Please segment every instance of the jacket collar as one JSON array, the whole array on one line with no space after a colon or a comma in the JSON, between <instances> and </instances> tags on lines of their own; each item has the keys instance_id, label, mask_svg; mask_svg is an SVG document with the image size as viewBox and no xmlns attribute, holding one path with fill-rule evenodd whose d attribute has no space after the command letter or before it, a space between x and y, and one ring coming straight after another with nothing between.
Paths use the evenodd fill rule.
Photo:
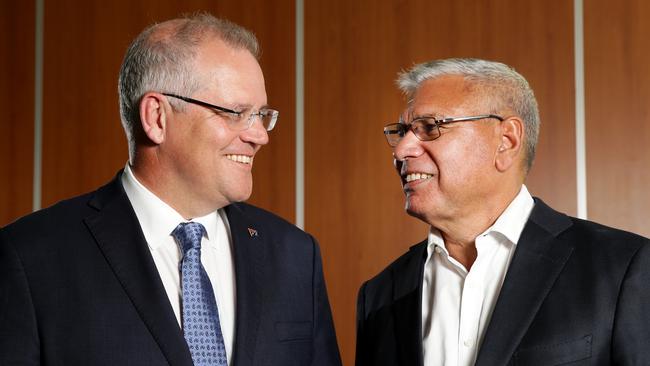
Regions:
<instances>
[{"instance_id":1,"label":"jacket collar","mask_svg":"<svg viewBox=\"0 0 650 366\"><path fill-rule=\"evenodd\" d=\"M233 357L233 364L242 365L252 365L257 335L261 317L265 289L264 280L266 271L265 260L268 248L269 232L259 223L253 221L246 213L246 204L231 204L225 208L230 227L232 242L236 281L236 312L237 316Z\"/></svg>"},{"instance_id":2,"label":"jacket collar","mask_svg":"<svg viewBox=\"0 0 650 366\"><path fill-rule=\"evenodd\" d=\"M424 265L427 255L427 239L411 247L407 260L391 272L393 279L393 313L399 364L404 365L422 365L423 361L421 312L422 306L422 286Z\"/></svg>"},{"instance_id":3,"label":"jacket collar","mask_svg":"<svg viewBox=\"0 0 650 366\"><path fill-rule=\"evenodd\" d=\"M121 172L110 183L96 191L87 204L97 211L86 217L84 221L118 280L171 366L191 366L192 362L189 350L175 316L134 211L125 193L120 180Z\"/></svg>"},{"instance_id":4,"label":"jacket collar","mask_svg":"<svg viewBox=\"0 0 650 366\"><path fill-rule=\"evenodd\" d=\"M476 361L476 366L503 365L508 364L556 279L573 251L573 246L558 240L558 236L573 225L571 219L567 216L553 210L540 200L535 198L535 206L520 238L501 290Z\"/></svg>"}]
</instances>

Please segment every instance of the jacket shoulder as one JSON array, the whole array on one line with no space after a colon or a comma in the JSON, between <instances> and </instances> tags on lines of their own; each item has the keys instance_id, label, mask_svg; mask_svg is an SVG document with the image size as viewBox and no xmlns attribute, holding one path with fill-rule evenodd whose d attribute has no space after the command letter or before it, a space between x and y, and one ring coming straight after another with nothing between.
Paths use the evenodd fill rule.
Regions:
<instances>
[{"instance_id":1,"label":"jacket shoulder","mask_svg":"<svg viewBox=\"0 0 650 366\"><path fill-rule=\"evenodd\" d=\"M400 256L375 276L363 283L359 291L359 298L364 300L366 310L370 311L392 301L391 299L400 296L402 292L409 292L420 285L424 261L426 260L426 253L427 241L425 240L411 247L409 251Z\"/></svg>"},{"instance_id":2,"label":"jacket shoulder","mask_svg":"<svg viewBox=\"0 0 650 366\"><path fill-rule=\"evenodd\" d=\"M84 216L94 211L88 204L88 202L93 194L92 192L75 197L63 200L53 205L31 213L20 218L1 229L4 234L10 236L30 236L47 234L46 230L62 230L68 225L74 222L80 222Z\"/></svg>"},{"instance_id":3,"label":"jacket shoulder","mask_svg":"<svg viewBox=\"0 0 650 366\"><path fill-rule=\"evenodd\" d=\"M426 248L427 242L426 240L410 247L409 250L393 261L376 275L367 281L368 286L375 286L375 284L381 284L391 280L396 274L401 274L407 272L411 272L414 270L412 266L421 262L417 259L426 260L422 256L426 255Z\"/></svg>"},{"instance_id":4,"label":"jacket shoulder","mask_svg":"<svg viewBox=\"0 0 650 366\"><path fill-rule=\"evenodd\" d=\"M572 220L574 229L587 237L597 241L618 241L628 243L636 243L640 244L644 243L648 243L650 239L642 236L635 233L612 227L611 227L595 222L572 217L571 220Z\"/></svg>"},{"instance_id":5,"label":"jacket shoulder","mask_svg":"<svg viewBox=\"0 0 650 366\"><path fill-rule=\"evenodd\" d=\"M615 256L626 255L624 253L635 252L642 246L650 243L649 239L634 233L611 227L595 222L569 216L556 211L549 207L542 201L536 198L535 207L529 219L529 221L534 223L557 239L579 250L586 250L593 253L601 252L610 253Z\"/></svg>"},{"instance_id":6,"label":"jacket shoulder","mask_svg":"<svg viewBox=\"0 0 650 366\"><path fill-rule=\"evenodd\" d=\"M127 199L120 182L121 170L114 178L103 186L93 191L60 201L46 208L37 211L20 218L2 229L5 233L37 234L45 230L50 230L50 232L69 230L71 225L81 223L85 217L96 212L101 208L103 204L113 201L117 198Z\"/></svg>"},{"instance_id":7,"label":"jacket shoulder","mask_svg":"<svg viewBox=\"0 0 650 366\"><path fill-rule=\"evenodd\" d=\"M573 224L571 228L561 235L559 238L571 242L576 250L587 253L588 251L592 256L602 256L604 260L611 262L619 260L627 263L634 257L639 250L650 245L650 239L631 232L607 226L594 222L571 217Z\"/></svg>"}]
</instances>

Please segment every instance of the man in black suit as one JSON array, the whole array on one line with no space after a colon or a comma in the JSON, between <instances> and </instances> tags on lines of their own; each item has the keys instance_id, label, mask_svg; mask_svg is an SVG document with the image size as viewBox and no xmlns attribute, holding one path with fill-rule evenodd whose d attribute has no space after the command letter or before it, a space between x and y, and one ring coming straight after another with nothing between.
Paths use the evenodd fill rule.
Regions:
<instances>
[{"instance_id":1,"label":"man in black suit","mask_svg":"<svg viewBox=\"0 0 650 366\"><path fill-rule=\"evenodd\" d=\"M121 117L129 142L130 161L112 182L89 194L67 200L18 220L0 231L0 365L226 365L341 365L317 244L311 236L271 213L240 202L250 197L252 186L251 169L255 153L268 141L268 132L274 127L278 112L268 107L263 75L258 62L258 45L254 35L236 24L204 14L156 24L143 32L130 46L121 68L119 86Z\"/></svg>"},{"instance_id":2,"label":"man in black suit","mask_svg":"<svg viewBox=\"0 0 650 366\"><path fill-rule=\"evenodd\" d=\"M429 238L413 247L374 278L363 284L359 292L357 314L357 366L376 365L472 365L489 366L512 365L650 365L650 247L646 238L561 214L530 195L523 183L533 160L539 127L537 103L530 87L523 77L504 64L476 59L447 59L418 65L400 76L399 85L408 98L408 105L399 122L384 128L405 193L407 212L430 225Z\"/></svg>"}]
</instances>

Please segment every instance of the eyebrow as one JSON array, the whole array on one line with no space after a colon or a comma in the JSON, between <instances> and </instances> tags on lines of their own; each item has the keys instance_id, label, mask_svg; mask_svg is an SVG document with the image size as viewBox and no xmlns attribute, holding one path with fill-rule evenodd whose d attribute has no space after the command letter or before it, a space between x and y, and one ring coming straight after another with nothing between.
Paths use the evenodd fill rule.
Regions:
<instances>
[{"instance_id":1,"label":"eyebrow","mask_svg":"<svg viewBox=\"0 0 650 366\"><path fill-rule=\"evenodd\" d=\"M419 115L413 115L411 119L412 120L420 119L425 118L432 118L438 120L446 118L445 116L436 112L432 113L427 113Z\"/></svg>"},{"instance_id":2,"label":"eyebrow","mask_svg":"<svg viewBox=\"0 0 650 366\"><path fill-rule=\"evenodd\" d=\"M242 112L245 111L251 110L253 107L253 105L249 104L235 104L233 107L234 110L238 110ZM258 112L259 110L268 109L270 108L268 104L265 104L258 108Z\"/></svg>"}]
</instances>

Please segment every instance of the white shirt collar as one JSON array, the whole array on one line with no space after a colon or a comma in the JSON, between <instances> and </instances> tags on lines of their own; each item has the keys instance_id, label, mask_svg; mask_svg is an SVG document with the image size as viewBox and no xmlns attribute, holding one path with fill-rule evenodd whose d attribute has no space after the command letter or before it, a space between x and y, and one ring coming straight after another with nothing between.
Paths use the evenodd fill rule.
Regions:
<instances>
[{"instance_id":1,"label":"white shirt collar","mask_svg":"<svg viewBox=\"0 0 650 366\"><path fill-rule=\"evenodd\" d=\"M520 191L516 197L504 211L492 226L480 235L487 235L493 232L499 233L506 237L512 244L517 244L518 241L532 211L534 204L534 200L528 191L526 186L522 185Z\"/></svg>"},{"instance_id":2,"label":"white shirt collar","mask_svg":"<svg viewBox=\"0 0 650 366\"><path fill-rule=\"evenodd\" d=\"M499 217L492 226L491 226L478 236L484 236L493 233L499 233L509 240L513 245L517 243L532 211L534 205L534 201L526 186L523 184L518 194ZM436 246L440 247L446 252L443 239L439 231L432 226L428 235L428 247Z\"/></svg>"},{"instance_id":3,"label":"white shirt collar","mask_svg":"<svg viewBox=\"0 0 650 366\"><path fill-rule=\"evenodd\" d=\"M180 223L189 221L184 218L175 210L158 197L138 181L131 169L129 164L127 163L124 169L121 179L124 189L130 202L133 207L141 227L146 240L151 249L155 250L166 242L173 231ZM216 211L204 216L195 218L190 221L200 222L206 229L207 242L211 247L216 247L214 240L210 241L209 238L216 238L217 224L219 220L222 220L221 215Z\"/></svg>"}]
</instances>

